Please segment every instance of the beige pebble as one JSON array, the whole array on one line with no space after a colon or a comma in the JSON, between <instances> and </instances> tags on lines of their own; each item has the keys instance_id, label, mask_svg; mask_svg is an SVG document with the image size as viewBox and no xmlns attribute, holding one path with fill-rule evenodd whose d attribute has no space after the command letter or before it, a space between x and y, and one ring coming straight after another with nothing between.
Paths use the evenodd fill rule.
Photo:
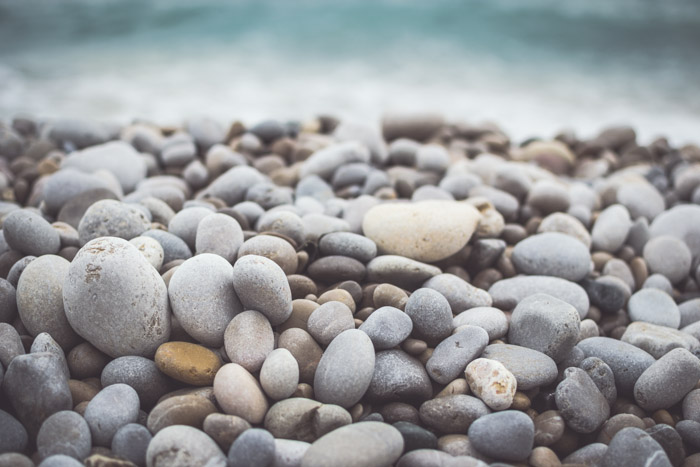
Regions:
<instances>
[{"instance_id":1,"label":"beige pebble","mask_svg":"<svg viewBox=\"0 0 700 467\"><path fill-rule=\"evenodd\" d=\"M504 365L497 361L483 358L478 358L468 364L465 373L466 379L472 392L493 410L504 410L511 407L516 390L517 384L515 377Z\"/></svg>"},{"instance_id":2,"label":"beige pebble","mask_svg":"<svg viewBox=\"0 0 700 467\"><path fill-rule=\"evenodd\" d=\"M216 375L214 382L214 394L219 405L225 413L238 416L253 424L261 423L268 409L268 402L257 380L242 366L234 363L230 363L223 366Z\"/></svg>"}]
</instances>

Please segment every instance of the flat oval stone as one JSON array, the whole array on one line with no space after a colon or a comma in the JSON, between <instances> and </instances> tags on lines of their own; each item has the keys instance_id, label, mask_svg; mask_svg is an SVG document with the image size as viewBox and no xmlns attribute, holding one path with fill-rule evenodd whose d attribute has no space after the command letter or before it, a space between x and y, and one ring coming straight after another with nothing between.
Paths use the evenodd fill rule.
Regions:
<instances>
[{"instance_id":1,"label":"flat oval stone","mask_svg":"<svg viewBox=\"0 0 700 467\"><path fill-rule=\"evenodd\" d=\"M266 358L274 348L274 337L272 329L268 320L263 314L256 311L249 310L236 315L231 321L225 331L224 343L227 355L232 363L236 363L252 373L257 372L262 366Z\"/></svg>"},{"instance_id":2,"label":"flat oval stone","mask_svg":"<svg viewBox=\"0 0 700 467\"><path fill-rule=\"evenodd\" d=\"M281 333L278 340L278 347L286 349L290 351L299 365L300 377L300 382L309 384L313 382L317 367L323 353L322 349L309 333L302 329L298 328L290 328Z\"/></svg>"},{"instance_id":3,"label":"flat oval stone","mask_svg":"<svg viewBox=\"0 0 700 467\"><path fill-rule=\"evenodd\" d=\"M504 279L497 282L490 287L488 292L493 298L493 306L505 311L512 310L524 298L535 293L545 293L568 303L576 308L582 320L587 316L589 307L589 299L584 289L577 284L560 278L548 276L518 276L512 278Z\"/></svg>"},{"instance_id":4,"label":"flat oval stone","mask_svg":"<svg viewBox=\"0 0 700 467\"><path fill-rule=\"evenodd\" d=\"M591 433L600 427L610 415L610 408L605 398L593 381L584 370L573 367L565 369L564 379L557 387L555 394L555 399L558 410L571 429L578 433Z\"/></svg>"},{"instance_id":5,"label":"flat oval stone","mask_svg":"<svg viewBox=\"0 0 700 467\"><path fill-rule=\"evenodd\" d=\"M476 228L481 218L479 211L468 203L445 201L424 201L410 204L384 204L373 207L365 215L362 226L365 236L375 242L380 252L384 254L398 255L424 262L435 262L446 258L456 253L466 245Z\"/></svg>"},{"instance_id":6,"label":"flat oval stone","mask_svg":"<svg viewBox=\"0 0 700 467\"><path fill-rule=\"evenodd\" d=\"M580 318L576 309L572 305L546 294L538 293L529 296L520 301L512 313L508 335L508 342L517 345L536 350L543 353L557 362L563 360L578 342L580 330Z\"/></svg>"},{"instance_id":7,"label":"flat oval stone","mask_svg":"<svg viewBox=\"0 0 700 467\"><path fill-rule=\"evenodd\" d=\"M616 385L619 392L625 395L632 395L634 386L639 377L646 369L654 363L655 359L646 352L630 344L606 337L592 337L583 340L576 346L585 352L586 357L594 356L601 359L611 368L615 376Z\"/></svg>"},{"instance_id":8,"label":"flat oval stone","mask_svg":"<svg viewBox=\"0 0 700 467\"><path fill-rule=\"evenodd\" d=\"M43 332L49 333L63 349L72 348L80 342L79 336L74 332L69 323L64 310L63 293L63 285L69 270L70 262L59 256L45 255L36 259L27 265L20 278L17 288L17 307L22 322L33 337Z\"/></svg>"},{"instance_id":9,"label":"flat oval stone","mask_svg":"<svg viewBox=\"0 0 700 467\"><path fill-rule=\"evenodd\" d=\"M668 278L672 283L677 284L686 278L690 272L692 257L690 250L686 244L681 240L675 237L668 235L662 235L651 239L644 245L643 255L651 273L656 273L661 274Z\"/></svg>"},{"instance_id":10,"label":"flat oval stone","mask_svg":"<svg viewBox=\"0 0 700 467\"><path fill-rule=\"evenodd\" d=\"M37 435L37 450L40 458L44 459L52 455L61 454L69 456L81 461L89 455L92 444L92 439L90 429L84 418L74 411L67 410L55 413L44 421Z\"/></svg>"},{"instance_id":11,"label":"flat oval stone","mask_svg":"<svg viewBox=\"0 0 700 467\"><path fill-rule=\"evenodd\" d=\"M366 272L365 266L359 260L345 256L326 256L316 260L307 267L307 274L313 279L322 283L335 283L350 280L360 282L364 279Z\"/></svg>"},{"instance_id":12,"label":"flat oval stone","mask_svg":"<svg viewBox=\"0 0 700 467\"><path fill-rule=\"evenodd\" d=\"M298 268L298 261L297 254L293 246L287 241L279 237L271 235L257 235L244 242L238 252L238 258L247 255L256 255L268 258L278 264L287 275L294 274Z\"/></svg>"},{"instance_id":13,"label":"flat oval stone","mask_svg":"<svg viewBox=\"0 0 700 467\"><path fill-rule=\"evenodd\" d=\"M266 430L257 428L253 428L243 432L233 443L228 453L228 466L233 467L242 467L269 466L274 461L275 453L275 441L273 436Z\"/></svg>"},{"instance_id":14,"label":"flat oval stone","mask_svg":"<svg viewBox=\"0 0 700 467\"><path fill-rule=\"evenodd\" d=\"M627 427L619 431L612 440L609 445L607 450L603 456L600 465L603 467L616 467L622 465L652 465L656 467L672 467L668 457L659 443L641 429L633 427Z\"/></svg>"},{"instance_id":15,"label":"flat oval stone","mask_svg":"<svg viewBox=\"0 0 700 467\"><path fill-rule=\"evenodd\" d=\"M134 355L149 356L153 355L158 346L167 340L170 334L170 310L166 286L158 273L135 247L125 240L112 237L103 237L91 241L80 250L71 264L63 289L63 298L66 317L76 333L110 356ZM115 309L121 311L115 315Z\"/></svg>"},{"instance_id":16,"label":"flat oval stone","mask_svg":"<svg viewBox=\"0 0 700 467\"><path fill-rule=\"evenodd\" d=\"M60 248L60 237L58 231L51 226L51 224L39 215L29 210L19 209L11 212L4 219L2 225L2 230L7 244L14 250L16 250L26 255L39 256L47 254L56 254Z\"/></svg>"},{"instance_id":17,"label":"flat oval stone","mask_svg":"<svg viewBox=\"0 0 700 467\"><path fill-rule=\"evenodd\" d=\"M234 363L225 364L217 373L214 382L214 393L218 404L226 414L239 416L252 424L257 424L262 422L268 407L268 403L258 381L243 367Z\"/></svg>"},{"instance_id":18,"label":"flat oval stone","mask_svg":"<svg viewBox=\"0 0 700 467\"><path fill-rule=\"evenodd\" d=\"M72 409L72 398L69 386L60 362L56 356L47 352L43 352L15 356L5 372L2 389L13 410L32 438L36 435L42 423L50 416L59 411Z\"/></svg>"},{"instance_id":19,"label":"flat oval stone","mask_svg":"<svg viewBox=\"0 0 700 467\"><path fill-rule=\"evenodd\" d=\"M634 399L644 410L651 412L661 409L667 409L679 402L694 388L700 378L700 360L687 350L681 348L672 350L655 362L644 371L635 384L634 389Z\"/></svg>"},{"instance_id":20,"label":"flat oval stone","mask_svg":"<svg viewBox=\"0 0 700 467\"><path fill-rule=\"evenodd\" d=\"M442 273L442 271L437 267L401 256L393 255L383 255L372 259L367 265L367 279L369 282L388 283L401 287L413 290L432 277Z\"/></svg>"},{"instance_id":21,"label":"flat oval stone","mask_svg":"<svg viewBox=\"0 0 700 467\"><path fill-rule=\"evenodd\" d=\"M92 435L93 444L100 446L111 446L112 438L119 428L127 424L136 422L139 415L139 397L135 390L126 384L119 383L105 387L88 403L84 416Z\"/></svg>"},{"instance_id":22,"label":"flat oval stone","mask_svg":"<svg viewBox=\"0 0 700 467\"><path fill-rule=\"evenodd\" d=\"M627 208L620 204L613 204L602 211L598 216L591 232L592 244L594 250L599 250L613 253L619 249L624 243L627 237L632 224Z\"/></svg>"},{"instance_id":23,"label":"flat oval stone","mask_svg":"<svg viewBox=\"0 0 700 467\"><path fill-rule=\"evenodd\" d=\"M221 256L209 253L203 253L189 259L180 265L171 278L168 289L168 293L174 314L184 330L202 344L213 347L223 346L225 330L230 322L243 308L233 287L233 267Z\"/></svg>"},{"instance_id":24,"label":"flat oval stone","mask_svg":"<svg viewBox=\"0 0 700 467\"><path fill-rule=\"evenodd\" d=\"M690 326L680 331L669 327L657 325L640 321L629 323L626 329L620 340L630 344L643 350L657 359L674 349L681 348L694 352L700 349L700 343L693 332Z\"/></svg>"},{"instance_id":25,"label":"flat oval stone","mask_svg":"<svg viewBox=\"0 0 700 467\"><path fill-rule=\"evenodd\" d=\"M339 428L323 436L314 442L305 453L302 462L303 467L324 467L328 465L334 465L340 467L360 465L368 467L379 467L393 464L400 456L404 448L404 442L400 432L392 426L378 422L359 422ZM363 449L356 449L361 445Z\"/></svg>"},{"instance_id":26,"label":"flat oval stone","mask_svg":"<svg viewBox=\"0 0 700 467\"><path fill-rule=\"evenodd\" d=\"M579 241L570 236L557 232L548 232L531 236L521 241L514 247L511 259L518 271L527 274L552 276L559 277L576 282L584 278L589 272L591 260L588 249Z\"/></svg>"},{"instance_id":27,"label":"flat oval stone","mask_svg":"<svg viewBox=\"0 0 700 467\"><path fill-rule=\"evenodd\" d=\"M454 317L453 322L453 328L456 329L468 325L480 327L486 331L489 337L489 341L499 339L507 334L508 330L508 321L504 313L497 308L484 306L468 309Z\"/></svg>"},{"instance_id":28,"label":"flat oval stone","mask_svg":"<svg viewBox=\"0 0 700 467\"><path fill-rule=\"evenodd\" d=\"M216 353L200 345L184 342L168 342L161 345L157 350L155 356L155 364L161 372L179 381L195 386L209 386L213 384L215 375L222 365L220 358Z\"/></svg>"},{"instance_id":29,"label":"flat oval stone","mask_svg":"<svg viewBox=\"0 0 700 467\"><path fill-rule=\"evenodd\" d=\"M452 274L439 274L427 280L423 285L423 287L435 290L443 295L449 303L452 310L453 314L459 314L468 309L483 306L487 307L492 305L492 298L486 291L473 286L461 278Z\"/></svg>"},{"instance_id":30,"label":"flat oval stone","mask_svg":"<svg viewBox=\"0 0 700 467\"><path fill-rule=\"evenodd\" d=\"M291 290L284 271L270 259L255 255L247 255L238 259L233 268L233 286L244 308L248 310L255 310L265 315L273 326L283 323L292 314L292 303Z\"/></svg>"},{"instance_id":31,"label":"flat oval stone","mask_svg":"<svg viewBox=\"0 0 700 467\"><path fill-rule=\"evenodd\" d=\"M651 288L639 290L632 295L629 300L627 306L631 321L643 321L649 323L678 329L681 318L679 309L672 297L659 289Z\"/></svg>"},{"instance_id":32,"label":"flat oval stone","mask_svg":"<svg viewBox=\"0 0 700 467\"><path fill-rule=\"evenodd\" d=\"M146 454L149 443L152 439L152 435L147 428L139 424L127 424L120 428L114 435L111 446L111 451L118 456L126 459L140 466L146 465Z\"/></svg>"},{"instance_id":33,"label":"flat oval stone","mask_svg":"<svg viewBox=\"0 0 700 467\"><path fill-rule=\"evenodd\" d=\"M171 382L158 368L155 362L149 359L138 356L125 356L114 359L105 366L101 374L101 381L102 387L106 387L110 385L121 383L131 386L137 393L141 402L141 406L145 409L152 407L158 400L158 399L171 390Z\"/></svg>"},{"instance_id":34,"label":"flat oval stone","mask_svg":"<svg viewBox=\"0 0 700 467\"><path fill-rule=\"evenodd\" d=\"M366 333L369 337L373 344L375 349L380 350L390 349L398 345L411 335L413 328L413 323L410 317L405 313L397 308L389 306L385 306L375 309L358 329Z\"/></svg>"},{"instance_id":35,"label":"flat oval stone","mask_svg":"<svg viewBox=\"0 0 700 467\"><path fill-rule=\"evenodd\" d=\"M498 459L508 461L524 461L532 451L534 439L534 424L531 418L521 411L509 410L485 415L473 422L468 431L468 436L471 443L480 453Z\"/></svg>"},{"instance_id":36,"label":"flat oval stone","mask_svg":"<svg viewBox=\"0 0 700 467\"><path fill-rule=\"evenodd\" d=\"M0 410L0 453L21 452L25 450L29 441L27 432L23 425L14 417L7 412ZM10 464L4 464L9 466Z\"/></svg>"},{"instance_id":37,"label":"flat oval stone","mask_svg":"<svg viewBox=\"0 0 700 467\"><path fill-rule=\"evenodd\" d=\"M516 377L518 390L525 390L548 385L554 381L558 374L557 368L555 362L548 356L538 351L515 345L507 344L493 344L486 347L480 357L499 361Z\"/></svg>"},{"instance_id":38,"label":"flat oval stone","mask_svg":"<svg viewBox=\"0 0 700 467\"><path fill-rule=\"evenodd\" d=\"M375 367L371 382L367 392L368 397L379 401L422 400L430 398L432 394L432 385L423 365L415 358L400 350L387 350L378 352L375 358Z\"/></svg>"},{"instance_id":39,"label":"flat oval stone","mask_svg":"<svg viewBox=\"0 0 700 467\"><path fill-rule=\"evenodd\" d=\"M215 405L205 397L193 394L170 397L158 403L150 412L147 419L147 427L151 433L156 433L169 426L176 425L186 425L201 429L205 419L209 414L216 413L217 409Z\"/></svg>"},{"instance_id":40,"label":"flat oval stone","mask_svg":"<svg viewBox=\"0 0 700 467\"><path fill-rule=\"evenodd\" d=\"M285 399L291 396L295 391L299 382L299 366L293 355L286 349L282 348L278 348L269 353L264 362L260 371L260 383L267 396L275 400Z\"/></svg>"},{"instance_id":41,"label":"flat oval stone","mask_svg":"<svg viewBox=\"0 0 700 467\"><path fill-rule=\"evenodd\" d=\"M310 315L307 322L307 327L308 331L320 345L328 345L337 336L344 331L355 328L353 315L349 307L340 301L330 301L323 304L314 310Z\"/></svg>"},{"instance_id":42,"label":"flat oval stone","mask_svg":"<svg viewBox=\"0 0 700 467\"><path fill-rule=\"evenodd\" d=\"M315 397L323 403L336 404L346 408L351 406L358 402L367 390L371 382L374 371L375 363L374 349L370 339L364 332L354 329L350 329L341 333L331 342L321 358L315 373L313 386Z\"/></svg>"},{"instance_id":43,"label":"flat oval stone","mask_svg":"<svg viewBox=\"0 0 700 467\"><path fill-rule=\"evenodd\" d=\"M113 200L105 199L96 202L89 207L83 216L78 226L80 244L83 245L92 240L101 237L116 237L129 240L142 234L150 228L150 222L143 211L132 205Z\"/></svg>"},{"instance_id":44,"label":"flat oval stone","mask_svg":"<svg viewBox=\"0 0 700 467\"><path fill-rule=\"evenodd\" d=\"M483 401L488 406L493 410L504 410L511 407L516 392L517 382L513 374L504 366L499 361L482 358L477 358L468 364L465 371L465 377L473 394Z\"/></svg>"},{"instance_id":45,"label":"flat oval stone","mask_svg":"<svg viewBox=\"0 0 700 467\"><path fill-rule=\"evenodd\" d=\"M405 313L410 317L413 322L414 333L420 338L423 338L430 343L436 343L449 336L452 331L452 311L449 303L443 295L432 289L426 288L422 288L415 291L409 298L405 307Z\"/></svg>"},{"instance_id":46,"label":"flat oval stone","mask_svg":"<svg viewBox=\"0 0 700 467\"><path fill-rule=\"evenodd\" d=\"M363 263L367 263L377 255L377 246L371 239L355 233L347 232L335 232L324 235L320 240L319 244L320 252L325 256L344 256L353 258Z\"/></svg>"},{"instance_id":47,"label":"flat oval stone","mask_svg":"<svg viewBox=\"0 0 700 467\"><path fill-rule=\"evenodd\" d=\"M440 397L426 401L420 406L419 411L421 421L428 427L443 433L448 434L452 433L461 434L465 433L474 421L490 413L490 409L479 399L474 397L462 394L457 394Z\"/></svg>"},{"instance_id":48,"label":"flat oval stone","mask_svg":"<svg viewBox=\"0 0 700 467\"><path fill-rule=\"evenodd\" d=\"M217 466L226 464L226 458L217 445L210 437L203 432L193 427L179 425L175 425L163 429L155 435L149 444L146 454L147 466L152 467L184 467L188 465L203 465L207 464Z\"/></svg>"},{"instance_id":49,"label":"flat oval stone","mask_svg":"<svg viewBox=\"0 0 700 467\"><path fill-rule=\"evenodd\" d=\"M481 328L474 326L464 326L462 330L446 338L437 346L426 364L426 368L428 373L433 380L441 384L446 384L458 377L463 373L470 362L479 356L486 347L489 341L487 333Z\"/></svg>"}]
</instances>

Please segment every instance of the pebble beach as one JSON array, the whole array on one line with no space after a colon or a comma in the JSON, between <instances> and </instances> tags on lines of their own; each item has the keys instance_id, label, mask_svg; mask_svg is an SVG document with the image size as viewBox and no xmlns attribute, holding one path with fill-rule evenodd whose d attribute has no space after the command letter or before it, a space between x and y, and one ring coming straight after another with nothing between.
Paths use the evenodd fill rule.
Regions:
<instances>
[{"instance_id":1,"label":"pebble beach","mask_svg":"<svg viewBox=\"0 0 700 467\"><path fill-rule=\"evenodd\" d=\"M198 118L165 127L146 121L115 125L88 120L16 118L0 123L0 467L140 466L277 467L630 466L700 466L700 145L676 146L663 137L642 143L632 126L608 127L585 139L570 131L516 140L494 124L462 123L434 114L385 114L379 124L324 116L300 121L265 120L252 124Z\"/></svg>"}]
</instances>

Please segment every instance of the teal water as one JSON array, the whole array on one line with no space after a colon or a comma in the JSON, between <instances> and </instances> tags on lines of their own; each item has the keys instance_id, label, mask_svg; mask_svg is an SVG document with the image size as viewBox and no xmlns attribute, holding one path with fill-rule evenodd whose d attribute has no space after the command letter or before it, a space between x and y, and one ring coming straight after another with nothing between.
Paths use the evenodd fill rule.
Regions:
<instances>
[{"instance_id":1,"label":"teal water","mask_svg":"<svg viewBox=\"0 0 700 467\"><path fill-rule=\"evenodd\" d=\"M323 112L350 119L376 121L384 112L438 111L455 120L497 122L517 138L551 135L562 128L573 128L585 136L608 124L627 123L634 125L645 139L664 133L676 143L700 140L700 2L689 0L463 0L425 1L401 0L264 0L260 1L98 0L0 0L0 119L23 113L41 117L84 117L125 122L137 117L175 124L191 116L208 116L227 122L236 119L252 122L263 118L308 118Z\"/></svg>"}]
</instances>

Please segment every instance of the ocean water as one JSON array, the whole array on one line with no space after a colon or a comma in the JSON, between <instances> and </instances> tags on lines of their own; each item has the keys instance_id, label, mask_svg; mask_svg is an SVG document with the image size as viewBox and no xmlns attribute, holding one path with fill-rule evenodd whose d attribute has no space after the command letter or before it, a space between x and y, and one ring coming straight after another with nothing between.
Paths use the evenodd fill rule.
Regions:
<instances>
[{"instance_id":1,"label":"ocean water","mask_svg":"<svg viewBox=\"0 0 700 467\"><path fill-rule=\"evenodd\" d=\"M125 122L138 118L174 125L194 116L207 116L226 123L238 119L251 124L264 118L305 119L324 113L354 120L377 122L385 112L439 112L454 121L496 122L517 139L551 135L567 127L586 137L611 124L632 124L645 141L664 134L675 144L700 141L700 2L691 0L237 0L0 0L0 120L24 113L40 118L73 117Z\"/></svg>"}]
</instances>

